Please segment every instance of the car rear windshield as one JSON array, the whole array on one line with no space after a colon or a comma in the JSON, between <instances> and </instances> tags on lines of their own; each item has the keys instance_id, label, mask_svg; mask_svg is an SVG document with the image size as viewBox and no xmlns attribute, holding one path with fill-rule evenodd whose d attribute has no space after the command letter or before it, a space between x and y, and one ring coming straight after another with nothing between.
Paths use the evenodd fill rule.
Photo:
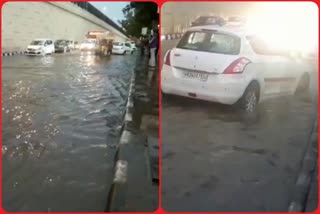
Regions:
<instances>
[{"instance_id":1,"label":"car rear windshield","mask_svg":"<svg viewBox=\"0 0 320 214\"><path fill-rule=\"evenodd\" d=\"M40 40L35 40L31 42L31 45L43 45L44 41Z\"/></svg>"},{"instance_id":2,"label":"car rear windshield","mask_svg":"<svg viewBox=\"0 0 320 214\"><path fill-rule=\"evenodd\" d=\"M177 48L198 51L214 53L226 54L231 55L235 55L239 54L240 50L240 38L234 35L227 34L220 32L212 30L205 30L201 31L189 31L185 33L180 41L177 46Z\"/></svg>"},{"instance_id":3,"label":"car rear windshield","mask_svg":"<svg viewBox=\"0 0 320 214\"><path fill-rule=\"evenodd\" d=\"M118 46L122 46L122 43L118 42L114 42L113 45Z\"/></svg>"}]
</instances>

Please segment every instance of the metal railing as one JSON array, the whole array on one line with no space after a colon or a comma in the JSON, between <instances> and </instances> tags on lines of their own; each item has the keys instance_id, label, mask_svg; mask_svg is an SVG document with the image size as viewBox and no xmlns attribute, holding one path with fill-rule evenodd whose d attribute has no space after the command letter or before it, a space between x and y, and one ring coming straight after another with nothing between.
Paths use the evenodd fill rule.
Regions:
<instances>
[{"instance_id":1,"label":"metal railing","mask_svg":"<svg viewBox=\"0 0 320 214\"><path fill-rule=\"evenodd\" d=\"M96 8L91 4L87 2L70 2L78 6L92 14L98 18L102 20L126 36L129 37L129 35L119 26L113 21L105 15L99 10Z\"/></svg>"}]
</instances>

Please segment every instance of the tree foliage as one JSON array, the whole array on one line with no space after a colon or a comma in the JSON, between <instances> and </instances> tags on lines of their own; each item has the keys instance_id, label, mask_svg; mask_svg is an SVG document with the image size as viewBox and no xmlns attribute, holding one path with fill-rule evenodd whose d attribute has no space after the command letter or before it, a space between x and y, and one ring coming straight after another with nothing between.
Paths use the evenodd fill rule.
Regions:
<instances>
[{"instance_id":1,"label":"tree foliage","mask_svg":"<svg viewBox=\"0 0 320 214\"><path fill-rule=\"evenodd\" d=\"M153 21L158 21L157 4L156 4L152 2L132 2L129 4L122 10L124 14L125 18L124 20L120 20L119 22L129 35L133 36L138 37L141 35L141 29L144 27L148 27L148 29L152 28L153 26L152 25Z\"/></svg>"}]
</instances>

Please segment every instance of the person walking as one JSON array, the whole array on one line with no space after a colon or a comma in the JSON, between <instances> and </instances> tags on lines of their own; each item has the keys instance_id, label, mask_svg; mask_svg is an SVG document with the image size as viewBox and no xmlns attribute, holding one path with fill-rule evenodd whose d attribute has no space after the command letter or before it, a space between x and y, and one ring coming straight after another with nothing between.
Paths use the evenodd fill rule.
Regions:
<instances>
[{"instance_id":1,"label":"person walking","mask_svg":"<svg viewBox=\"0 0 320 214\"><path fill-rule=\"evenodd\" d=\"M149 44L150 49L150 53L149 66L151 67L155 67L156 65L156 50L158 46L158 39L157 32L154 32L154 34L150 42L150 46Z\"/></svg>"}]
</instances>

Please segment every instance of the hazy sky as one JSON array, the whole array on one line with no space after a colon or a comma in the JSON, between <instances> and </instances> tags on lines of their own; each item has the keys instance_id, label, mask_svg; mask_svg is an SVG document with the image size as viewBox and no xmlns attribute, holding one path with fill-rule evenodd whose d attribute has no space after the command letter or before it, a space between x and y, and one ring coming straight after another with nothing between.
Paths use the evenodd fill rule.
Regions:
<instances>
[{"instance_id":1,"label":"hazy sky","mask_svg":"<svg viewBox=\"0 0 320 214\"><path fill-rule=\"evenodd\" d=\"M124 19L124 16L122 10L126 5L130 3L131 2L90 2L91 4L101 11L107 16L111 19L117 24L118 24L118 20L120 20Z\"/></svg>"}]
</instances>

